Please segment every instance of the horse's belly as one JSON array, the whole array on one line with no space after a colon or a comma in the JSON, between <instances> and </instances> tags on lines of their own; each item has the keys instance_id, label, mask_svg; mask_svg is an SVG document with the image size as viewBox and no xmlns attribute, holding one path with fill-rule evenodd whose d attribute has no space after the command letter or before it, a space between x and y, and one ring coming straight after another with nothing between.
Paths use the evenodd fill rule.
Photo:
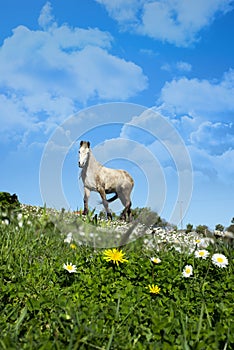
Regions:
<instances>
[{"instance_id":1,"label":"horse's belly","mask_svg":"<svg viewBox=\"0 0 234 350\"><path fill-rule=\"evenodd\" d=\"M107 194L116 193L116 188L105 188L105 193Z\"/></svg>"}]
</instances>

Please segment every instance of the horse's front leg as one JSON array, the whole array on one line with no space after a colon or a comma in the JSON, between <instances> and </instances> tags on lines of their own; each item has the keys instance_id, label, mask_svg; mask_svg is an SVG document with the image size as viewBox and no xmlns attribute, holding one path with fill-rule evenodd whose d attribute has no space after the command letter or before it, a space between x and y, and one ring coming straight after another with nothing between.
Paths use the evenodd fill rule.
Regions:
<instances>
[{"instance_id":1,"label":"horse's front leg","mask_svg":"<svg viewBox=\"0 0 234 350\"><path fill-rule=\"evenodd\" d=\"M82 213L83 215L87 215L89 209L88 208L88 202L90 194L90 190L88 188L84 187L84 209Z\"/></svg>"},{"instance_id":2,"label":"horse's front leg","mask_svg":"<svg viewBox=\"0 0 234 350\"><path fill-rule=\"evenodd\" d=\"M104 207L107 214L107 218L112 220L112 215L108 205L108 201L106 199L106 194L104 189L102 188L98 190L99 193L102 199L102 202Z\"/></svg>"}]
</instances>

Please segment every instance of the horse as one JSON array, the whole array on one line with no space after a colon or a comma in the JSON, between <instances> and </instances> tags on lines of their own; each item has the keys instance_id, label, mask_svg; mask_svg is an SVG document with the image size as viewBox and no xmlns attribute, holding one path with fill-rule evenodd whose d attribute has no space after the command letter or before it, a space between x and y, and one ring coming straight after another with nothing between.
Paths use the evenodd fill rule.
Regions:
<instances>
[{"instance_id":1,"label":"horse","mask_svg":"<svg viewBox=\"0 0 234 350\"><path fill-rule=\"evenodd\" d=\"M90 141L81 141L79 151L79 159L78 164L81 169L82 167L81 176L84 186L84 206L83 215L87 215L88 211L88 202L91 190L99 193L101 197L103 206L104 206L107 216L107 218L112 220L112 215L110 210L108 204L119 198L124 207L124 209L121 214L121 219L126 220L128 215L128 220L131 221L131 201L130 197L134 184L134 180L127 171L108 168L99 163L95 158L90 147ZM111 194L114 193L113 197L109 199L106 198L106 194Z\"/></svg>"}]
</instances>

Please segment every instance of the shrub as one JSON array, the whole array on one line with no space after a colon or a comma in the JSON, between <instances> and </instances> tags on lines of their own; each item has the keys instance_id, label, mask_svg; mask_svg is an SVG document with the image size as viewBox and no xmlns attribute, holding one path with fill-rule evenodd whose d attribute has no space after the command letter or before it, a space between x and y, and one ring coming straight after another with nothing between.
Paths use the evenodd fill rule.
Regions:
<instances>
[{"instance_id":1,"label":"shrub","mask_svg":"<svg viewBox=\"0 0 234 350\"><path fill-rule=\"evenodd\" d=\"M0 209L3 210L11 210L16 209L20 207L20 203L16 194L11 195L10 193L6 192L0 192Z\"/></svg>"}]
</instances>

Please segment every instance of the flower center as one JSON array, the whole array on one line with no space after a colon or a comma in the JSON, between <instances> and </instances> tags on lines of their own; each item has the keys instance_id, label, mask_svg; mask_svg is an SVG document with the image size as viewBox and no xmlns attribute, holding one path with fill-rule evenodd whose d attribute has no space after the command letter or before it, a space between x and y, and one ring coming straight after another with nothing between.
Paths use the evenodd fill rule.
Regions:
<instances>
[{"instance_id":1,"label":"flower center","mask_svg":"<svg viewBox=\"0 0 234 350\"><path fill-rule=\"evenodd\" d=\"M115 252L113 255L113 260L119 260L120 256L119 252Z\"/></svg>"},{"instance_id":2,"label":"flower center","mask_svg":"<svg viewBox=\"0 0 234 350\"><path fill-rule=\"evenodd\" d=\"M222 257L218 257L217 260L219 263L223 263L223 261L224 261Z\"/></svg>"},{"instance_id":3,"label":"flower center","mask_svg":"<svg viewBox=\"0 0 234 350\"><path fill-rule=\"evenodd\" d=\"M73 268L71 265L67 265L67 269L70 270L74 269Z\"/></svg>"}]
</instances>

